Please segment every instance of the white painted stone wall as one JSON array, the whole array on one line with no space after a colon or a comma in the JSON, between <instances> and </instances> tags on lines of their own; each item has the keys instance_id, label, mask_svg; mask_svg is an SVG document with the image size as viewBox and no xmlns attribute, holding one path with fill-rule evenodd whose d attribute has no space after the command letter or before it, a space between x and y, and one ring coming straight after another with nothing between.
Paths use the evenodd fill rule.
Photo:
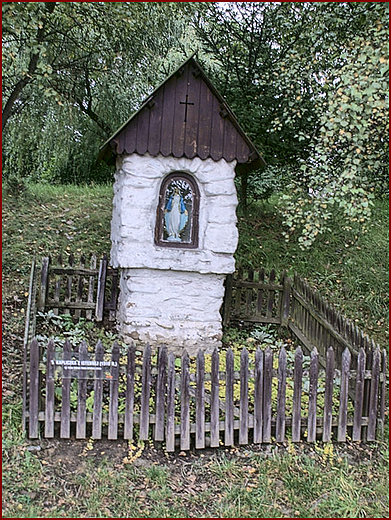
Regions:
<instances>
[{"instance_id":1,"label":"white painted stone wall","mask_svg":"<svg viewBox=\"0 0 391 520\"><path fill-rule=\"evenodd\" d=\"M236 160L228 164L224 159L219 161L168 157L132 154L118 159L115 177L112 221L111 226L111 265L121 268L120 293L118 313L119 328L122 334L143 342L148 341L152 344L163 342L176 351L184 347L190 350L201 347L209 350L221 344L221 319L219 311L223 300L225 275L234 272L235 266L233 255L237 247L236 208L238 203L234 181ZM200 193L199 224L199 243L197 249L183 249L158 246L154 244L156 217L160 187L166 176L175 172L183 172L192 176L198 185Z\"/></svg>"}]
</instances>

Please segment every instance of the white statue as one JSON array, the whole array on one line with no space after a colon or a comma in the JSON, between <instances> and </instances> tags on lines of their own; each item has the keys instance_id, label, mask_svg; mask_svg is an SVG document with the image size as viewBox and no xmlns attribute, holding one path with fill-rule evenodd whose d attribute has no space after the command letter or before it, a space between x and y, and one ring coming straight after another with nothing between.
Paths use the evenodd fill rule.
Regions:
<instances>
[{"instance_id":1,"label":"white statue","mask_svg":"<svg viewBox=\"0 0 391 520\"><path fill-rule=\"evenodd\" d=\"M188 212L182 196L181 196L178 188L175 188L174 196L172 194L167 202L165 210L165 222L166 230L168 234L167 241L179 242L181 241L180 234L185 227L187 223L188 219Z\"/></svg>"}]
</instances>

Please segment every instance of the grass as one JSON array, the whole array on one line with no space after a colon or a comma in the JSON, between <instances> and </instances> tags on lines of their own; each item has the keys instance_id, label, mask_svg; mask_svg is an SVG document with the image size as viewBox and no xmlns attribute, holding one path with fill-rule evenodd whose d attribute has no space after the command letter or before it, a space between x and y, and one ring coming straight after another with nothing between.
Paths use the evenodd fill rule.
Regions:
<instances>
[{"instance_id":1,"label":"grass","mask_svg":"<svg viewBox=\"0 0 391 520\"><path fill-rule=\"evenodd\" d=\"M112 186L93 186L89 187L30 185L21 193L3 192L3 518L111 517L172 518L180 517L323 518L388 517L388 444L380 441L371 445L359 444L296 445L207 450L185 455L168 455L148 444L132 451L125 441L49 441L42 439L37 444L40 450L35 453L21 431L21 386L23 333L29 274L32 255L67 253L109 253ZM361 327L382 345L387 345L388 279L388 203L376 204L372 226L368 234L346 237L338 227L308 252L301 251L294 242L286 244L281 234L281 218L278 212L278 200L251 206L247 219L239 215L240 241L236 260L246 266L299 272ZM231 337L232 341L245 341L244 337Z\"/></svg>"}]
</instances>

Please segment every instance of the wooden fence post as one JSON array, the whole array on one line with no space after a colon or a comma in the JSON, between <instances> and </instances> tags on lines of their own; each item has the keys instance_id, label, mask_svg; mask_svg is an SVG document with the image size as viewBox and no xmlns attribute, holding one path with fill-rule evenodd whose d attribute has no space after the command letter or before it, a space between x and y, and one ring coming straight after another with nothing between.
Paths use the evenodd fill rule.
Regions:
<instances>
[{"instance_id":1,"label":"wooden fence post","mask_svg":"<svg viewBox=\"0 0 391 520\"><path fill-rule=\"evenodd\" d=\"M150 396L151 374L151 348L149 344L147 344L144 349L143 356L142 379L141 407L140 414L140 431L139 436L140 440L147 440L149 432L149 402Z\"/></svg>"},{"instance_id":2,"label":"wooden fence post","mask_svg":"<svg viewBox=\"0 0 391 520\"><path fill-rule=\"evenodd\" d=\"M100 372L98 372L94 382L94 401L93 416L92 435L93 439L101 439L102 431L102 410L103 388L103 382L102 377ZM96 346L95 355L95 361L103 361L104 355L104 351L103 346L100 340L99 340Z\"/></svg>"},{"instance_id":3,"label":"wooden fence post","mask_svg":"<svg viewBox=\"0 0 391 520\"><path fill-rule=\"evenodd\" d=\"M301 437L301 396L302 392L303 364L303 354L302 350L299 345L295 352L294 371L294 384L293 401L292 424L292 442L299 442Z\"/></svg>"},{"instance_id":4,"label":"wooden fence post","mask_svg":"<svg viewBox=\"0 0 391 520\"><path fill-rule=\"evenodd\" d=\"M280 350L278 362L278 378L277 401L277 407L276 430L276 442L285 442L285 436L286 394L286 369L287 357L285 349L283 345Z\"/></svg>"},{"instance_id":5,"label":"wooden fence post","mask_svg":"<svg viewBox=\"0 0 391 520\"><path fill-rule=\"evenodd\" d=\"M155 441L164 441L164 429L165 407L166 382L167 376L166 372L167 366L167 347L163 345L159 347L158 356L158 371L156 385L156 394L155 401L156 405L155 420L155 431L154 437Z\"/></svg>"},{"instance_id":6,"label":"wooden fence post","mask_svg":"<svg viewBox=\"0 0 391 520\"><path fill-rule=\"evenodd\" d=\"M287 327L288 323L290 311L290 303L291 283L291 279L284 273L283 282L283 287L281 301L281 306L280 315L281 325Z\"/></svg>"},{"instance_id":7,"label":"wooden fence post","mask_svg":"<svg viewBox=\"0 0 391 520\"><path fill-rule=\"evenodd\" d=\"M317 388L318 382L319 360L319 355L318 351L315 346L311 353L310 361L309 384L309 402L308 415L307 438L307 442L316 442L316 428L317 406Z\"/></svg>"},{"instance_id":8,"label":"wooden fence post","mask_svg":"<svg viewBox=\"0 0 391 520\"><path fill-rule=\"evenodd\" d=\"M54 371L55 373L54 367L55 353L54 344L53 340L50 340L47 349L46 381L46 392L45 415L45 438L54 438Z\"/></svg>"},{"instance_id":9,"label":"wooden fence post","mask_svg":"<svg viewBox=\"0 0 391 520\"><path fill-rule=\"evenodd\" d=\"M117 439L118 431L118 401L119 379L119 367L120 349L118 343L114 342L112 350L112 354L111 363L112 363L111 370L110 389L109 412L108 439Z\"/></svg>"},{"instance_id":10,"label":"wooden fence post","mask_svg":"<svg viewBox=\"0 0 391 520\"><path fill-rule=\"evenodd\" d=\"M254 386L254 443L262 443L263 413L263 352L260 347L258 347L255 356Z\"/></svg>"},{"instance_id":11,"label":"wooden fence post","mask_svg":"<svg viewBox=\"0 0 391 520\"><path fill-rule=\"evenodd\" d=\"M234 382L234 358L232 350L229 348L226 353L226 396L225 419L225 446L233 446L234 442L234 425L233 410L234 404L233 400Z\"/></svg>"},{"instance_id":12,"label":"wooden fence post","mask_svg":"<svg viewBox=\"0 0 391 520\"><path fill-rule=\"evenodd\" d=\"M190 411L189 407L190 401L190 391L189 385L190 381L189 366L189 356L186 350L184 350L182 355L181 378L181 433L180 444L181 450L190 450Z\"/></svg>"},{"instance_id":13,"label":"wooden fence post","mask_svg":"<svg viewBox=\"0 0 391 520\"><path fill-rule=\"evenodd\" d=\"M79 439L84 439L86 436L86 406L87 384L86 373L82 370L80 370L79 378L78 383L78 398L77 415L76 438ZM85 361L89 360L89 356L87 348L87 344L83 341L80 345L79 350L79 361Z\"/></svg>"},{"instance_id":14,"label":"wooden fence post","mask_svg":"<svg viewBox=\"0 0 391 520\"><path fill-rule=\"evenodd\" d=\"M134 392L135 370L135 347L133 343L128 346L127 356L126 375L126 397L124 427L124 439L133 440L133 428L134 422L133 418L134 408Z\"/></svg>"},{"instance_id":15,"label":"wooden fence post","mask_svg":"<svg viewBox=\"0 0 391 520\"><path fill-rule=\"evenodd\" d=\"M95 309L96 321L101 322L103 319L104 307L105 297L105 293L107 270L108 260L105 254L102 260L101 259L99 270L97 291L96 310Z\"/></svg>"},{"instance_id":16,"label":"wooden fence post","mask_svg":"<svg viewBox=\"0 0 391 520\"><path fill-rule=\"evenodd\" d=\"M195 445L196 449L203 449L205 446L205 390L204 386L205 372L205 359L203 351L199 350L197 355L196 362L196 434Z\"/></svg>"},{"instance_id":17,"label":"wooden fence post","mask_svg":"<svg viewBox=\"0 0 391 520\"><path fill-rule=\"evenodd\" d=\"M211 430L210 437L211 437L210 446L213 447L219 447L219 354L217 348L215 348L212 354L211 375L211 427L210 425Z\"/></svg>"},{"instance_id":18,"label":"wooden fence post","mask_svg":"<svg viewBox=\"0 0 391 520\"><path fill-rule=\"evenodd\" d=\"M380 361L381 357L380 353L380 349L377 347L373 354L371 377L370 397L369 402L368 422L367 435L367 441L374 441L376 437L377 414L378 408L378 391L380 375Z\"/></svg>"},{"instance_id":19,"label":"wooden fence post","mask_svg":"<svg viewBox=\"0 0 391 520\"><path fill-rule=\"evenodd\" d=\"M342 358L340 393L339 413L338 424L338 436L337 438L338 442L346 442L347 416L348 393L349 383L349 372L350 368L351 356L349 349L346 348L343 353Z\"/></svg>"},{"instance_id":20,"label":"wooden fence post","mask_svg":"<svg viewBox=\"0 0 391 520\"><path fill-rule=\"evenodd\" d=\"M269 345L264 352L264 365L263 408L263 442L269 443L271 440L271 412L272 390L272 381L273 359L273 353Z\"/></svg>"},{"instance_id":21,"label":"wooden fence post","mask_svg":"<svg viewBox=\"0 0 391 520\"><path fill-rule=\"evenodd\" d=\"M241 352L240 365L240 407L239 430L239 444L248 444L248 350L244 347Z\"/></svg>"},{"instance_id":22,"label":"wooden fence post","mask_svg":"<svg viewBox=\"0 0 391 520\"><path fill-rule=\"evenodd\" d=\"M70 438L70 399L71 377L71 367L69 367L65 364L62 369L62 388L61 411L61 423L60 434L61 438ZM71 360L72 356L72 348L70 342L67 340L64 345L63 350L63 361L67 361Z\"/></svg>"},{"instance_id":23,"label":"wooden fence post","mask_svg":"<svg viewBox=\"0 0 391 520\"><path fill-rule=\"evenodd\" d=\"M167 408L166 431L166 448L168 452L173 452L175 449L175 357L172 351L168 355L168 363L167 386Z\"/></svg>"},{"instance_id":24,"label":"wooden fence post","mask_svg":"<svg viewBox=\"0 0 391 520\"><path fill-rule=\"evenodd\" d=\"M334 358L334 349L330 346L327 351L326 364L325 385L324 406L323 429L323 436L322 438L323 442L328 442L331 440L332 424L332 402L333 392L334 370L335 363Z\"/></svg>"},{"instance_id":25,"label":"wooden fence post","mask_svg":"<svg viewBox=\"0 0 391 520\"><path fill-rule=\"evenodd\" d=\"M39 363L40 353L39 344L35 338L30 345L30 374L29 397L29 438L38 438L39 423L38 419L39 405Z\"/></svg>"},{"instance_id":26,"label":"wooden fence post","mask_svg":"<svg viewBox=\"0 0 391 520\"><path fill-rule=\"evenodd\" d=\"M45 306L48 290L48 283L49 271L50 257L44 257L42 260L41 276L40 289L38 304L38 310L44 313Z\"/></svg>"},{"instance_id":27,"label":"wooden fence post","mask_svg":"<svg viewBox=\"0 0 391 520\"><path fill-rule=\"evenodd\" d=\"M354 412L353 424L352 441L361 441L361 431L363 408L364 387L365 379L366 355L364 348L360 348L359 353L357 358L356 379L355 393Z\"/></svg>"},{"instance_id":28,"label":"wooden fence post","mask_svg":"<svg viewBox=\"0 0 391 520\"><path fill-rule=\"evenodd\" d=\"M224 327L228 327L230 320L231 311L232 303L232 294L233 280L233 276L232 274L228 274L226 278L226 284L224 302L223 321L223 325Z\"/></svg>"}]
</instances>

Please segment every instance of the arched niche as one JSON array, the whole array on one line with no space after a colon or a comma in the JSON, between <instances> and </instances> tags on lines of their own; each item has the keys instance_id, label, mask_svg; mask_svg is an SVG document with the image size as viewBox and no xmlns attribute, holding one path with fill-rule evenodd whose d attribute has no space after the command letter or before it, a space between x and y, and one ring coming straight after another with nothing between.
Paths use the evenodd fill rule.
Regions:
<instances>
[{"instance_id":1,"label":"arched niche","mask_svg":"<svg viewBox=\"0 0 391 520\"><path fill-rule=\"evenodd\" d=\"M184 248L193 249L198 247L199 236L199 213L200 193L196 182L193 177L183 172L174 172L166 177L162 182L160 189L155 231L155 244L159 246L175 248Z\"/></svg>"}]
</instances>

